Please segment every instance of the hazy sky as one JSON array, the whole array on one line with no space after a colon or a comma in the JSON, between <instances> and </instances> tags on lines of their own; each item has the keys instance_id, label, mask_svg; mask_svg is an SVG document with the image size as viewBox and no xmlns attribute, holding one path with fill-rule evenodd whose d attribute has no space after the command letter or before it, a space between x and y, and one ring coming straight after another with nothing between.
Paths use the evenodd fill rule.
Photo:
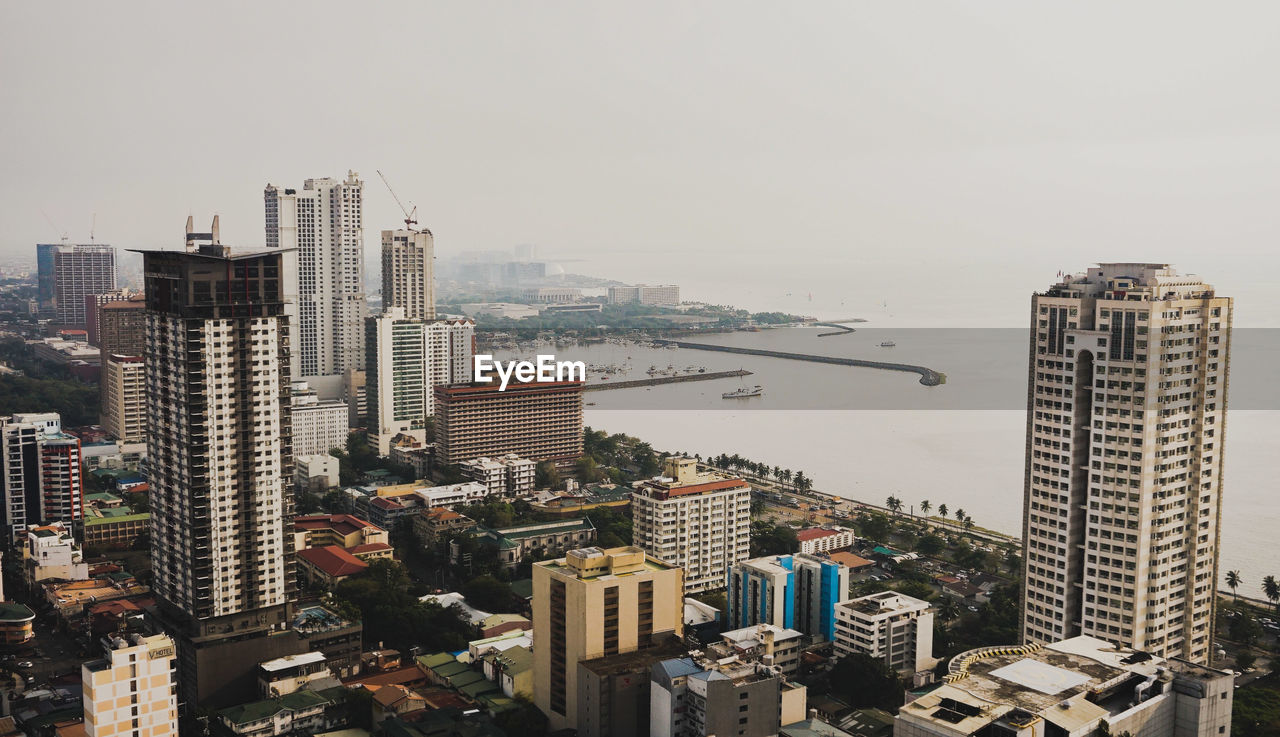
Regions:
<instances>
[{"instance_id":1,"label":"hazy sky","mask_svg":"<svg viewBox=\"0 0 1280 737\"><path fill-rule=\"evenodd\" d=\"M366 181L367 246L402 217L374 171L382 168L403 199L416 202L442 253L536 243L544 254L624 265L647 279L688 268L708 292L732 294L731 280L785 272L799 285L813 271L932 289L964 277L967 290L1016 296L1015 325L1025 316L1026 294L1063 270L1102 260L1170 260L1238 297L1238 324L1280 324L1274 297L1280 218L1280 42L1280 5L1273 3L1047 2L644 2L173 3L3 3L0 7L0 256L24 255L63 232L84 241L96 212L98 239L124 247L177 247L186 215L221 214L224 243L262 243L262 187L358 170Z\"/></svg>"}]
</instances>

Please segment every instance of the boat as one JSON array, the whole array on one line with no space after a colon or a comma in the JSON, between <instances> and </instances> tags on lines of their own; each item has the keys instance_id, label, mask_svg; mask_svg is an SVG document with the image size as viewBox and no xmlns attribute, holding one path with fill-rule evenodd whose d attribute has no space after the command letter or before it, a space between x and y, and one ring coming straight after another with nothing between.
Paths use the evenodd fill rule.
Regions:
<instances>
[{"instance_id":1,"label":"boat","mask_svg":"<svg viewBox=\"0 0 1280 737\"><path fill-rule=\"evenodd\" d=\"M887 340L880 343L880 347L895 347L896 343L891 340Z\"/></svg>"},{"instance_id":2,"label":"boat","mask_svg":"<svg viewBox=\"0 0 1280 737\"><path fill-rule=\"evenodd\" d=\"M722 398L727 399L745 398L759 396L763 395L763 386L757 385L753 387L743 387L737 390L730 392L726 392L722 394Z\"/></svg>"}]
</instances>

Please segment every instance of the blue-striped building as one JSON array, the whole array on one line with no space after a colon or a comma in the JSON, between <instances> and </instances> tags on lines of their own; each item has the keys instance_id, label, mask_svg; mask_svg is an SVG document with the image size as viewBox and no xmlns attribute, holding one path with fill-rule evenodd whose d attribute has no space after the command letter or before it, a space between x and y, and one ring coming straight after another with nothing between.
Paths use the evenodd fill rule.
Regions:
<instances>
[{"instance_id":1,"label":"blue-striped building","mask_svg":"<svg viewBox=\"0 0 1280 737\"><path fill-rule=\"evenodd\" d=\"M761 557L737 563L729 572L727 593L729 613L727 627L740 628L765 623L796 630L829 641L835 638L835 605L849 597L849 571L847 567L824 558L806 554Z\"/></svg>"}]
</instances>

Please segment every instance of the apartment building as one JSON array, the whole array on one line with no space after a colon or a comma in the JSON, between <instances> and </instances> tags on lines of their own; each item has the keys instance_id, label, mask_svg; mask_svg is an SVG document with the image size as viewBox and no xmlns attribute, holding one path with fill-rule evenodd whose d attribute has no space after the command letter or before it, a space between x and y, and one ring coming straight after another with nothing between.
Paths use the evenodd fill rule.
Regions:
<instances>
[{"instance_id":1,"label":"apartment building","mask_svg":"<svg viewBox=\"0 0 1280 737\"><path fill-rule=\"evenodd\" d=\"M102 382L103 409L102 414L103 429L117 440L128 443L144 441L146 436L146 374L145 361L140 355L110 355L103 365Z\"/></svg>"},{"instance_id":2,"label":"apartment building","mask_svg":"<svg viewBox=\"0 0 1280 737\"><path fill-rule=\"evenodd\" d=\"M94 346L101 346L100 312L102 307L107 303L127 302L132 298L141 307L142 294L131 294L128 289L117 289L111 291L85 296L85 329L89 343Z\"/></svg>"},{"instance_id":3,"label":"apartment building","mask_svg":"<svg viewBox=\"0 0 1280 737\"><path fill-rule=\"evenodd\" d=\"M723 587L732 566L748 557L750 536L750 487L743 479L716 472L699 473L695 459L683 457L671 457L665 460L663 476L637 484L632 494L634 543L653 557L684 569L686 593L695 593Z\"/></svg>"},{"instance_id":4,"label":"apartment building","mask_svg":"<svg viewBox=\"0 0 1280 737\"><path fill-rule=\"evenodd\" d=\"M835 606L835 652L839 657L859 652L881 660L892 669L904 673L914 673L931 668L936 661L932 656L933 612L929 602L891 591L885 591L845 601Z\"/></svg>"},{"instance_id":5,"label":"apartment building","mask_svg":"<svg viewBox=\"0 0 1280 737\"><path fill-rule=\"evenodd\" d=\"M459 463L459 469L464 476L486 486L490 495L517 497L528 495L533 492L537 465L534 461L522 458L514 453L495 458L482 457Z\"/></svg>"},{"instance_id":6,"label":"apartment building","mask_svg":"<svg viewBox=\"0 0 1280 737\"><path fill-rule=\"evenodd\" d=\"M1081 275L1070 275L1032 298L1024 510L1024 642L1052 642L1082 634L1102 638L1165 657L1179 656L1202 664L1209 660L1214 626L1224 430L1233 303L1196 276L1180 275L1166 263L1103 263Z\"/></svg>"},{"instance_id":7,"label":"apartment building","mask_svg":"<svg viewBox=\"0 0 1280 737\"><path fill-rule=\"evenodd\" d=\"M142 636L138 633L104 640L106 647L105 658L82 663L84 730L88 737L102 737L131 734L153 737L178 737L178 702L174 664L176 653L174 641L165 635Z\"/></svg>"},{"instance_id":8,"label":"apartment building","mask_svg":"<svg viewBox=\"0 0 1280 737\"><path fill-rule=\"evenodd\" d=\"M609 304L617 304L636 303L648 305L667 306L676 306L680 304L679 285L634 285L632 286L617 286L609 287L608 294Z\"/></svg>"},{"instance_id":9,"label":"apartment building","mask_svg":"<svg viewBox=\"0 0 1280 737\"><path fill-rule=\"evenodd\" d=\"M382 291L383 309L400 308L407 319L435 320L434 274L434 255L433 234L428 230L400 230L382 230Z\"/></svg>"},{"instance_id":10,"label":"apartment building","mask_svg":"<svg viewBox=\"0 0 1280 737\"><path fill-rule=\"evenodd\" d=\"M740 561L730 569L727 596L729 608L728 625L736 627L746 627L762 623L796 629L821 641L833 641L835 634L835 606L849 597L849 569L833 561L802 553L795 555L779 555Z\"/></svg>"},{"instance_id":11,"label":"apartment building","mask_svg":"<svg viewBox=\"0 0 1280 737\"><path fill-rule=\"evenodd\" d=\"M253 697L253 666L263 659L295 653L298 639L269 636L289 628L295 592L293 536L289 534L293 515L289 332L283 292L283 255L277 251L235 253L217 241L216 217L213 233L193 233L188 219L187 251L143 251L148 314L147 349L148 457L152 527L153 590L159 602L158 614L177 644L183 702L214 709Z\"/></svg>"},{"instance_id":12,"label":"apartment building","mask_svg":"<svg viewBox=\"0 0 1280 737\"><path fill-rule=\"evenodd\" d=\"M800 552L809 554L822 553L847 549L856 542L856 534L852 529L831 525L804 529L797 531L797 536L800 546Z\"/></svg>"},{"instance_id":13,"label":"apartment building","mask_svg":"<svg viewBox=\"0 0 1280 737\"><path fill-rule=\"evenodd\" d=\"M330 390L340 386L341 376L348 368L361 368L364 354L364 321L367 311L364 292L363 184L356 172L349 171L345 179L317 178L305 180L302 190L266 185L264 192L266 247L279 250L284 259L282 288L287 302L286 310L292 354L291 375L298 378L316 378L326 398L337 398Z\"/></svg>"},{"instance_id":14,"label":"apartment building","mask_svg":"<svg viewBox=\"0 0 1280 737\"><path fill-rule=\"evenodd\" d=\"M61 419L57 413L23 413L0 419L0 478L3 482L3 503L0 507L0 522L11 539L17 538L28 526L56 522L71 524L83 517L83 496L80 440L74 436L61 432Z\"/></svg>"},{"instance_id":15,"label":"apartment building","mask_svg":"<svg viewBox=\"0 0 1280 737\"><path fill-rule=\"evenodd\" d=\"M978 735L1133 735L1141 737L1214 737L1230 734L1234 679L1229 671L1218 671L1180 659L1168 660L1093 637L1080 636L1056 643L978 648L955 657L949 664L945 684L903 706L896 715L894 737L968 737Z\"/></svg>"},{"instance_id":16,"label":"apartment building","mask_svg":"<svg viewBox=\"0 0 1280 737\"><path fill-rule=\"evenodd\" d=\"M738 735L742 737L771 737L778 734L781 727L804 719L806 714L807 688L790 682L774 668L753 659L734 656L719 658L697 654L663 661L653 665L650 676L650 736L655 737L710 737L714 735Z\"/></svg>"},{"instance_id":17,"label":"apartment building","mask_svg":"<svg viewBox=\"0 0 1280 737\"><path fill-rule=\"evenodd\" d=\"M408 435L425 443L427 419L436 414L436 387L470 381L472 377L475 322L469 319L439 320L408 317L404 307L386 308L382 314L368 319L365 396L368 415L370 443L376 442L379 455L388 455L392 438L400 434Z\"/></svg>"},{"instance_id":18,"label":"apartment building","mask_svg":"<svg viewBox=\"0 0 1280 737\"><path fill-rule=\"evenodd\" d=\"M291 392L292 434L293 450L295 456L327 455L330 450L337 448L345 451L349 431L348 424L348 404L339 400L321 400L315 390L311 389L306 382L293 382Z\"/></svg>"},{"instance_id":19,"label":"apartment building","mask_svg":"<svg viewBox=\"0 0 1280 737\"><path fill-rule=\"evenodd\" d=\"M53 285L56 316L59 325L84 329L87 325L86 308L86 297L116 291L116 275L115 250L112 246L101 244L60 245L53 252Z\"/></svg>"},{"instance_id":20,"label":"apartment building","mask_svg":"<svg viewBox=\"0 0 1280 737\"><path fill-rule=\"evenodd\" d=\"M583 451L583 382L575 381L512 383L502 392L497 384L459 384L435 387L435 418L436 462L446 465L457 464L483 457L494 457L512 454L537 462L549 460L565 470L571 469Z\"/></svg>"},{"instance_id":21,"label":"apartment building","mask_svg":"<svg viewBox=\"0 0 1280 737\"><path fill-rule=\"evenodd\" d=\"M579 715L579 662L646 649L664 635L682 636L682 570L647 557L643 550L633 547L605 549L590 547L569 552L564 558L536 563L533 567L533 624L540 642L535 649L534 702L550 719L550 730L577 728Z\"/></svg>"}]
</instances>

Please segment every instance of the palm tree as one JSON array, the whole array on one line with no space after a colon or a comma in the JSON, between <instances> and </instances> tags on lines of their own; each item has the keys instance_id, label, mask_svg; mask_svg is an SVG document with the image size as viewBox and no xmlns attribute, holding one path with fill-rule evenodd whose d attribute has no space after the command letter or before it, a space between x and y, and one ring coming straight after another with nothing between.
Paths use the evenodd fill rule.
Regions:
<instances>
[{"instance_id":1,"label":"palm tree","mask_svg":"<svg viewBox=\"0 0 1280 737\"><path fill-rule=\"evenodd\" d=\"M945 519L947 519L949 513L948 506L944 503L938 506L938 510L939 514Z\"/></svg>"},{"instance_id":2,"label":"palm tree","mask_svg":"<svg viewBox=\"0 0 1280 737\"><path fill-rule=\"evenodd\" d=\"M932 505L928 500L922 500L920 504L921 511L923 516L927 518Z\"/></svg>"},{"instance_id":3,"label":"palm tree","mask_svg":"<svg viewBox=\"0 0 1280 737\"><path fill-rule=\"evenodd\" d=\"M782 474L782 470L780 466L774 466L772 469L772 475L774 479L780 481Z\"/></svg>"},{"instance_id":4,"label":"palm tree","mask_svg":"<svg viewBox=\"0 0 1280 737\"><path fill-rule=\"evenodd\" d=\"M1263 581L1263 591L1267 599L1275 605L1280 601L1280 584L1274 575L1267 575ZM1276 607L1280 610L1280 605Z\"/></svg>"},{"instance_id":5,"label":"palm tree","mask_svg":"<svg viewBox=\"0 0 1280 737\"><path fill-rule=\"evenodd\" d=\"M806 491L812 488L812 481L801 471L797 471L794 478L794 487L800 491Z\"/></svg>"},{"instance_id":6,"label":"palm tree","mask_svg":"<svg viewBox=\"0 0 1280 737\"><path fill-rule=\"evenodd\" d=\"M958 522L963 523L964 520L966 516L965 510L961 509L957 509L955 513L955 517Z\"/></svg>"},{"instance_id":7,"label":"palm tree","mask_svg":"<svg viewBox=\"0 0 1280 737\"><path fill-rule=\"evenodd\" d=\"M974 526L974 523L972 517L966 516L963 522L966 532L970 532Z\"/></svg>"},{"instance_id":8,"label":"palm tree","mask_svg":"<svg viewBox=\"0 0 1280 737\"><path fill-rule=\"evenodd\" d=\"M949 596L944 596L937 606L938 612L943 621L948 621L953 620L960 615L960 607L953 597Z\"/></svg>"},{"instance_id":9,"label":"palm tree","mask_svg":"<svg viewBox=\"0 0 1280 737\"><path fill-rule=\"evenodd\" d=\"M1233 591L1233 596L1238 602L1238 594L1236 590L1238 586L1243 582L1238 570L1227 571L1225 578L1226 585Z\"/></svg>"},{"instance_id":10,"label":"palm tree","mask_svg":"<svg viewBox=\"0 0 1280 737\"><path fill-rule=\"evenodd\" d=\"M781 477L782 482L785 484L789 483L792 479L793 475L792 471L789 469L783 469Z\"/></svg>"}]
</instances>

